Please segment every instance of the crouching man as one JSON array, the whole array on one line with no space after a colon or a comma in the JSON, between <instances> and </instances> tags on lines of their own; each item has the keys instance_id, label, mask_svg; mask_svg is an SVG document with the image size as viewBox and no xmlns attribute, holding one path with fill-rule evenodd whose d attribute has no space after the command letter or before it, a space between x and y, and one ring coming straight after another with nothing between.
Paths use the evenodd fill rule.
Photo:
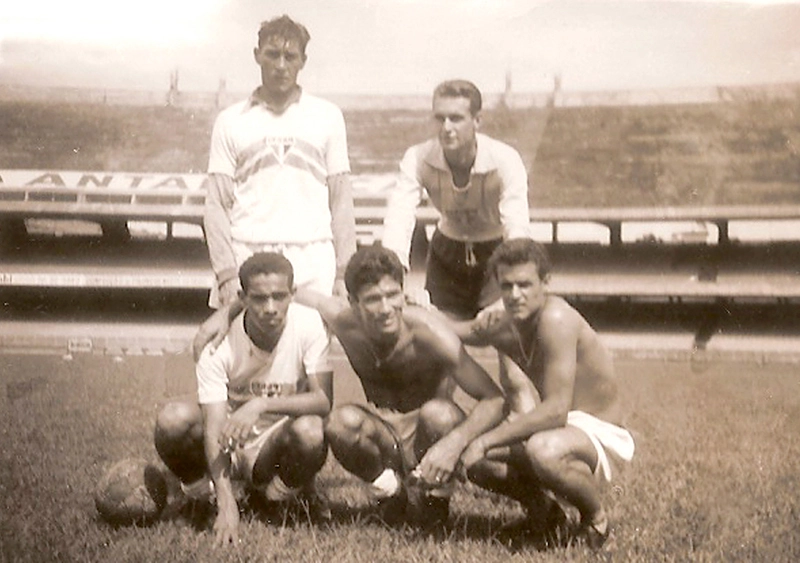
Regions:
<instances>
[{"instance_id":1,"label":"crouching man","mask_svg":"<svg viewBox=\"0 0 800 563\"><path fill-rule=\"evenodd\" d=\"M403 288L404 268L395 253L379 246L361 248L349 259L344 278L349 299L330 297L308 290L299 291L297 299L317 309L341 344L363 388L367 404L343 404L332 411L325 429L332 452L343 467L369 484L368 488L384 519L390 523L404 521L427 527L443 524L448 519L449 499L462 454L472 440L500 422L503 417L503 398L500 390L481 366L469 356L458 336L441 317L419 307L406 305ZM458 386L477 401L467 414L454 402L453 395Z\"/></svg>"},{"instance_id":2,"label":"crouching man","mask_svg":"<svg viewBox=\"0 0 800 563\"><path fill-rule=\"evenodd\" d=\"M292 264L280 254L259 252L247 259L239 269L240 297L245 309L233 321L229 332L214 353L207 346L196 365L198 402L176 402L166 405L158 416L155 431L155 446L163 461L181 482L183 490L191 497L215 492L217 513L214 525L215 543L224 545L238 540L239 511L231 480L240 480L253 489L262 489L267 500L284 501L302 493L312 492L314 476L324 464L327 454L323 420L332 406L332 369L328 360L329 338L318 312L293 302L294 286Z\"/></svg>"},{"instance_id":3,"label":"crouching man","mask_svg":"<svg viewBox=\"0 0 800 563\"><path fill-rule=\"evenodd\" d=\"M600 483L611 480L615 462L631 461L634 451L633 437L621 425L621 403L618 391L618 380L610 355L593 329L581 315L563 299L548 292L546 286L549 270L549 261L543 246L529 239L512 239L501 243L489 260L489 271L496 279L501 290L506 315L490 327L477 327L465 340L472 344L493 345L501 352L500 380L505 390L509 416L504 422L472 441L462 458L470 479L481 486L516 499L526 507L532 525L541 530L563 523L564 514L554 501L553 495L576 507L581 516L580 534L590 546L597 548L604 543L609 533L608 517L601 502Z\"/></svg>"},{"instance_id":4,"label":"crouching man","mask_svg":"<svg viewBox=\"0 0 800 563\"><path fill-rule=\"evenodd\" d=\"M407 306L403 290L404 269L395 252L378 246L360 248L348 262L344 277L348 298L332 297L305 288L297 291L296 301L317 309L331 331L337 338L362 386L367 402L341 405L331 412L324 430L333 454L343 467L369 484L368 491L382 518L389 524L408 522L426 527L437 526L446 522L449 512L449 500L462 455L470 442L503 420L503 399L501 391L482 367L468 355L460 339L443 316L416 306ZM194 352L212 347L227 330L227 317L238 310L238 303L220 310L206 321L195 339ZM457 386L477 401L467 414L453 399Z\"/></svg>"}]
</instances>

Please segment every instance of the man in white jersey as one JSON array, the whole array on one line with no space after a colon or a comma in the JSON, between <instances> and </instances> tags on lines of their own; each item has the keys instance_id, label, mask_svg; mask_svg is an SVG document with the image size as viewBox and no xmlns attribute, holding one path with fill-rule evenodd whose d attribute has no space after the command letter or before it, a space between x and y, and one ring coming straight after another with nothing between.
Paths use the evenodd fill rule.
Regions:
<instances>
[{"instance_id":1,"label":"man in white jersey","mask_svg":"<svg viewBox=\"0 0 800 563\"><path fill-rule=\"evenodd\" d=\"M240 480L253 490L261 490L266 500L285 501L313 491L314 476L325 463L328 448L324 435L323 418L329 413L332 403L332 369L328 359L329 339L319 314L313 310L293 302L293 265L278 253L256 253L245 261L240 270L241 298L245 308L234 320L224 341L213 354L206 348L196 366L198 401L180 401L167 404L158 416L154 437L156 449L167 466L181 482L187 497L194 498L216 494L217 517L214 524L215 542L222 545L238 540L239 511L231 480Z\"/></svg>"},{"instance_id":2,"label":"man in white jersey","mask_svg":"<svg viewBox=\"0 0 800 563\"><path fill-rule=\"evenodd\" d=\"M338 106L306 93L297 83L298 74L306 62L306 46L310 38L307 29L285 15L262 23L253 57L261 70L261 86L247 99L225 109L218 116L212 133L208 172L204 225L211 263L216 279L208 302L213 308L234 300L238 290L237 269L250 254L259 251L280 252L292 262L298 287L308 287L327 294L344 292L342 277L345 265L356 248L352 193L344 118Z\"/></svg>"},{"instance_id":3,"label":"man in white jersey","mask_svg":"<svg viewBox=\"0 0 800 563\"><path fill-rule=\"evenodd\" d=\"M464 80L450 80L437 86L433 95L433 114L438 123L438 137L409 148L403 158L397 183L388 194L387 213L384 223L383 246L396 252L407 270L409 266L409 250L415 223L415 211L425 194L441 214L428 254L425 286L434 305L451 316L461 319L473 318L482 309L501 297L495 283L485 275L486 263L492 252L503 239L529 236L528 190L526 169L518 152L506 144L479 133L482 96L476 85Z\"/></svg>"}]
</instances>

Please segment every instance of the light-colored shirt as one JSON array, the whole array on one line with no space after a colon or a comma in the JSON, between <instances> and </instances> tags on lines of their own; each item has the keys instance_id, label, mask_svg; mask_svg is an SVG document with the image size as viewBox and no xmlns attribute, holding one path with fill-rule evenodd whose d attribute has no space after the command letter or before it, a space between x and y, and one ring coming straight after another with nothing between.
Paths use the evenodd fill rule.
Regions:
<instances>
[{"instance_id":1,"label":"light-colored shirt","mask_svg":"<svg viewBox=\"0 0 800 563\"><path fill-rule=\"evenodd\" d=\"M228 334L213 355L206 346L196 366L199 404L226 402L234 409L252 398L266 394L292 394L306 389L308 375L332 371L329 359L329 336L317 311L292 302L288 309L284 329L273 351L269 352L257 347L246 333L244 327L244 312L233 321Z\"/></svg>"},{"instance_id":2,"label":"light-colored shirt","mask_svg":"<svg viewBox=\"0 0 800 563\"><path fill-rule=\"evenodd\" d=\"M426 194L441 215L437 228L448 238L466 242L481 242L502 238L530 237L529 222L527 172L519 153L508 145L485 135L478 133L476 156L467 186L460 188L455 186L451 172L438 139L432 139L408 149L400 164L400 174L394 187L389 191L382 244L395 252L405 266L409 267L409 250L415 222L415 210Z\"/></svg>"},{"instance_id":3,"label":"light-colored shirt","mask_svg":"<svg viewBox=\"0 0 800 563\"><path fill-rule=\"evenodd\" d=\"M292 104L282 114L275 114L254 97L226 108L217 117L212 134L208 172L226 175L234 179L234 190L229 216L231 239L245 243L302 244L333 239L327 177L349 172L345 122L340 109L330 102L303 92L297 102Z\"/></svg>"}]
</instances>

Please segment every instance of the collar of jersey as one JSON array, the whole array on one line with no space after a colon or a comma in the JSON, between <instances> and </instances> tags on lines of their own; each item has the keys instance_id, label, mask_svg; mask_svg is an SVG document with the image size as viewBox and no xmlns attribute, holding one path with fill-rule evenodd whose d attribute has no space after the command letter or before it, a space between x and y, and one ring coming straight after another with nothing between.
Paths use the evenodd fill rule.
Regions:
<instances>
[{"instance_id":1,"label":"collar of jersey","mask_svg":"<svg viewBox=\"0 0 800 563\"><path fill-rule=\"evenodd\" d=\"M274 113L284 113L294 104L298 103L300 101L303 92L302 87L299 86L294 92L288 103L285 107L282 112L271 105L269 101L264 98L262 94L262 87L260 86L254 90L249 99L249 107L253 107L259 105L263 106L270 111Z\"/></svg>"},{"instance_id":2,"label":"collar of jersey","mask_svg":"<svg viewBox=\"0 0 800 563\"><path fill-rule=\"evenodd\" d=\"M485 174L498 168L497 164L487 148L488 143L488 139L484 134L476 134L477 149L475 161L472 168L472 173ZM425 162L430 165L438 169L449 172L450 168L445 159L442 147L437 138L431 144L431 148L425 156Z\"/></svg>"}]
</instances>

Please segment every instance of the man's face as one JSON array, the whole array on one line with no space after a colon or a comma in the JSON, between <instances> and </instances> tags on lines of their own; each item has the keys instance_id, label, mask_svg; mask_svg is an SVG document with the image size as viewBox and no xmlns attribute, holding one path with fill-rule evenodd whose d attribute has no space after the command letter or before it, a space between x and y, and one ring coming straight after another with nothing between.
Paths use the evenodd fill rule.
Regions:
<instances>
[{"instance_id":1,"label":"man's face","mask_svg":"<svg viewBox=\"0 0 800 563\"><path fill-rule=\"evenodd\" d=\"M251 317L251 321L255 323L259 329L268 335L282 330L285 323L287 310L292 300L293 293L288 278L285 274L271 273L267 274L259 273L250 278L247 291L241 295L246 309Z\"/></svg>"},{"instance_id":2,"label":"man's face","mask_svg":"<svg viewBox=\"0 0 800 563\"><path fill-rule=\"evenodd\" d=\"M527 319L538 312L544 304L546 296L545 289L545 284L539 277L536 263L527 262L523 264L511 265L499 264L497 271L497 277L500 288L505 309L515 321L522 321Z\"/></svg>"},{"instance_id":3,"label":"man's face","mask_svg":"<svg viewBox=\"0 0 800 563\"><path fill-rule=\"evenodd\" d=\"M479 116L473 116L470 110L470 100L463 97L450 97L440 96L433 99L433 115L438 127L438 137L443 148L449 152L457 152L473 144L479 124Z\"/></svg>"},{"instance_id":4,"label":"man's face","mask_svg":"<svg viewBox=\"0 0 800 563\"><path fill-rule=\"evenodd\" d=\"M404 304L404 295L402 286L395 280L388 275L384 275L377 284L366 285L361 288L352 304L363 325L368 337L375 339L385 336L397 334L400 329Z\"/></svg>"},{"instance_id":5,"label":"man's face","mask_svg":"<svg viewBox=\"0 0 800 563\"><path fill-rule=\"evenodd\" d=\"M266 38L260 46L254 49L255 60L261 69L262 84L269 94L285 95L291 92L297 85L297 78L299 71L303 68L306 58L297 41L276 36Z\"/></svg>"}]
</instances>

